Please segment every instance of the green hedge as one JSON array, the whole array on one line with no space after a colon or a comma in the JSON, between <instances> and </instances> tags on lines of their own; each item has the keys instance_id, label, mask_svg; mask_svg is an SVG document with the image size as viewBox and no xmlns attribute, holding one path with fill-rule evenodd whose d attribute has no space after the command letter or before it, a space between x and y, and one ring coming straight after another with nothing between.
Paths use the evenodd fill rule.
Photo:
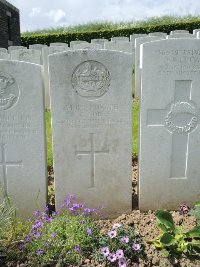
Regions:
<instances>
[{"instance_id":1,"label":"green hedge","mask_svg":"<svg viewBox=\"0 0 200 267\"><path fill-rule=\"evenodd\" d=\"M129 37L131 34L136 33L140 33L161 32L165 32L169 34L171 30L181 29L188 30L191 34L194 28L195 29L199 29L200 27L200 18L199 20L195 19L197 20L186 22L180 22L167 24L155 25L151 25L143 27L135 27L115 30L111 30L83 32L70 32L55 34L57 33L51 34L26 35L21 35L21 45L26 46L37 43L49 45L50 43L57 42L63 42L68 43L71 41L78 40L82 40L90 42L91 39L99 38L103 38L110 39L111 37L118 36L125 36Z\"/></svg>"}]
</instances>

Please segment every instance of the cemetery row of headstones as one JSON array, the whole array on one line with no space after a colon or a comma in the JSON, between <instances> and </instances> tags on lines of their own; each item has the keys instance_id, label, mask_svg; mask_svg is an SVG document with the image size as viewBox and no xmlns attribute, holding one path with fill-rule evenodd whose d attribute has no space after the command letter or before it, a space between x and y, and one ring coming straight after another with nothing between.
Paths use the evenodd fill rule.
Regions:
<instances>
[{"instance_id":1,"label":"cemetery row of headstones","mask_svg":"<svg viewBox=\"0 0 200 267\"><path fill-rule=\"evenodd\" d=\"M132 75L133 65L132 54L106 50L73 50L54 54L49 56L48 61L52 121L53 141L53 152L55 179L55 200L57 210L66 196L70 194L75 194L78 200L91 207L106 206L105 210L110 217L131 211L132 205L131 164L131 143ZM144 210L161 208L174 209L182 203L192 204L199 199L200 182L199 178L200 138L199 118L200 108L200 91L198 87L200 82L200 40L191 38L177 39L166 39L151 36L148 42L138 42L140 56L139 63L140 70L139 77L140 106L139 167L139 209ZM42 66L18 61L0 60L0 107L1 111L0 156L0 179L4 189L18 209L18 214L22 216L29 214L35 209L41 209L45 206L47 193L46 162L45 120L43 92L43 79Z\"/></svg>"}]
</instances>

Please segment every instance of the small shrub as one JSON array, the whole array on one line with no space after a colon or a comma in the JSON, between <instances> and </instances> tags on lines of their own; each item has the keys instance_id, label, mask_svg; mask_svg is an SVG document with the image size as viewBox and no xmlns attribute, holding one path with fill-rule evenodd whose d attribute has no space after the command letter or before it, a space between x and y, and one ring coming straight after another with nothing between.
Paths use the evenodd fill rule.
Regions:
<instances>
[{"instance_id":1,"label":"small shrub","mask_svg":"<svg viewBox=\"0 0 200 267\"><path fill-rule=\"evenodd\" d=\"M60 209L57 213L48 214L49 212L48 208L46 208L45 212L34 211L34 216L23 224L21 222L16 230L16 234L17 246L11 248L9 255L10 259L14 258L21 262L28 261L34 266L50 265L55 266L56 262L63 266L68 266L71 264L76 264L80 263L82 258L86 257L95 251L95 247L99 236L99 230L94 221L94 219L98 214L99 210L86 208L82 203L74 203L74 196L71 196L64 201Z\"/></svg>"}]
</instances>

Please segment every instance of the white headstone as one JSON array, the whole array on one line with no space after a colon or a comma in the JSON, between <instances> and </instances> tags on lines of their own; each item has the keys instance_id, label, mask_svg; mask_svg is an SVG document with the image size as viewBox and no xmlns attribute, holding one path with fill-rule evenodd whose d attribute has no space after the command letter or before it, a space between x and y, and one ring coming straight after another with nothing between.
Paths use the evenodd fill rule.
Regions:
<instances>
[{"instance_id":1,"label":"white headstone","mask_svg":"<svg viewBox=\"0 0 200 267\"><path fill-rule=\"evenodd\" d=\"M17 210L17 214L22 217L30 216L35 209L39 209L43 210L47 200L46 152L45 133L45 118L43 98L43 86L41 72L41 67L37 65L18 61L12 61L0 60L0 129L0 181L2 186L7 193Z\"/></svg>"},{"instance_id":2,"label":"white headstone","mask_svg":"<svg viewBox=\"0 0 200 267\"><path fill-rule=\"evenodd\" d=\"M44 84L45 86L45 108L50 109L50 100L49 83L49 76L48 67L49 63L48 56L52 54L62 52L71 49L65 46L53 46L51 47L44 48L42 49L43 67Z\"/></svg>"},{"instance_id":3,"label":"white headstone","mask_svg":"<svg viewBox=\"0 0 200 267\"><path fill-rule=\"evenodd\" d=\"M143 37L147 37L147 34L134 34L130 35L130 42L134 42L135 44L135 39L138 38Z\"/></svg>"},{"instance_id":4,"label":"white headstone","mask_svg":"<svg viewBox=\"0 0 200 267\"><path fill-rule=\"evenodd\" d=\"M118 42L108 42L104 44L104 48L110 50L115 50L124 52L133 53L135 52L135 48L133 43L131 42L120 41Z\"/></svg>"},{"instance_id":5,"label":"white headstone","mask_svg":"<svg viewBox=\"0 0 200 267\"><path fill-rule=\"evenodd\" d=\"M100 39L91 39L91 43L100 44L100 45L104 45L105 42L110 42L108 41L110 40L106 39L101 38L103 39L98 38Z\"/></svg>"},{"instance_id":6,"label":"white headstone","mask_svg":"<svg viewBox=\"0 0 200 267\"><path fill-rule=\"evenodd\" d=\"M7 49L3 48L0 48L0 59L8 59L6 60L10 59L10 53L9 55Z\"/></svg>"},{"instance_id":7,"label":"white headstone","mask_svg":"<svg viewBox=\"0 0 200 267\"><path fill-rule=\"evenodd\" d=\"M189 31L187 30L172 30L174 31L170 31L170 36L171 34L184 33L182 34L188 33L189 35Z\"/></svg>"},{"instance_id":8,"label":"white headstone","mask_svg":"<svg viewBox=\"0 0 200 267\"><path fill-rule=\"evenodd\" d=\"M144 37L136 38L135 41L135 81L134 92L134 96L140 98L141 88L141 77L140 60L141 55L140 48L141 44L143 44L149 42L165 39L165 37L153 36L146 36L148 37ZM151 65L151 61L149 64Z\"/></svg>"},{"instance_id":9,"label":"white headstone","mask_svg":"<svg viewBox=\"0 0 200 267\"><path fill-rule=\"evenodd\" d=\"M157 36L166 37L167 35L167 33L161 32L151 32L147 35L150 36Z\"/></svg>"},{"instance_id":10,"label":"white headstone","mask_svg":"<svg viewBox=\"0 0 200 267\"><path fill-rule=\"evenodd\" d=\"M121 42L126 41L124 42L129 42L129 37L120 36L118 37L113 37L111 38L111 42Z\"/></svg>"},{"instance_id":11,"label":"white headstone","mask_svg":"<svg viewBox=\"0 0 200 267\"><path fill-rule=\"evenodd\" d=\"M33 45L29 45L29 49L32 49L42 51L42 48L47 47L49 47L47 45L39 44L31 44Z\"/></svg>"},{"instance_id":12,"label":"white headstone","mask_svg":"<svg viewBox=\"0 0 200 267\"><path fill-rule=\"evenodd\" d=\"M122 213L130 212L132 208L131 197L131 109L132 58L130 54L120 52L104 50L78 50L50 56L49 58L50 66L50 83L53 133L53 148L55 179L56 207L58 208L67 194L75 194L78 200L90 207L106 206L105 213L109 216L116 216Z\"/></svg>"},{"instance_id":13,"label":"white headstone","mask_svg":"<svg viewBox=\"0 0 200 267\"><path fill-rule=\"evenodd\" d=\"M16 60L28 62L37 64L41 64L41 52L39 50L27 49L16 49L18 50L13 50L10 52L11 60Z\"/></svg>"},{"instance_id":14,"label":"white headstone","mask_svg":"<svg viewBox=\"0 0 200 267\"><path fill-rule=\"evenodd\" d=\"M196 36L195 34L196 38L200 38L200 31L197 31Z\"/></svg>"},{"instance_id":15,"label":"white headstone","mask_svg":"<svg viewBox=\"0 0 200 267\"><path fill-rule=\"evenodd\" d=\"M86 43L82 43L80 44L74 44L73 46L73 50L82 49L102 49L104 48L102 44L100 45L101 44L92 43L84 44Z\"/></svg>"},{"instance_id":16,"label":"white headstone","mask_svg":"<svg viewBox=\"0 0 200 267\"><path fill-rule=\"evenodd\" d=\"M58 42L54 42L56 43L50 43L50 47L55 46L67 46L68 48L68 44L66 43Z\"/></svg>"},{"instance_id":17,"label":"white headstone","mask_svg":"<svg viewBox=\"0 0 200 267\"><path fill-rule=\"evenodd\" d=\"M194 29L193 32L193 36L194 34L197 38L197 34L200 30L200 29Z\"/></svg>"},{"instance_id":18,"label":"white headstone","mask_svg":"<svg viewBox=\"0 0 200 267\"><path fill-rule=\"evenodd\" d=\"M176 33L178 34L175 33L171 35L169 35L165 38L167 39L182 38L194 38L192 39L196 38L196 36L192 34L187 33L183 34L185 33Z\"/></svg>"},{"instance_id":19,"label":"white headstone","mask_svg":"<svg viewBox=\"0 0 200 267\"><path fill-rule=\"evenodd\" d=\"M8 49L9 54L12 50L21 49L28 49L26 47L22 46L9 46Z\"/></svg>"},{"instance_id":20,"label":"white headstone","mask_svg":"<svg viewBox=\"0 0 200 267\"><path fill-rule=\"evenodd\" d=\"M74 49L73 48L73 45L84 43L88 43L88 42L80 40L75 40L77 41L71 41L70 44L70 48Z\"/></svg>"},{"instance_id":21,"label":"white headstone","mask_svg":"<svg viewBox=\"0 0 200 267\"><path fill-rule=\"evenodd\" d=\"M142 91L140 107L140 149L139 172L139 206L141 210L167 209L172 210L177 209L180 204L186 203L192 207L199 198L200 178L200 163L199 165L200 153L199 139L200 133L200 75L198 66L200 61L200 40L196 39L188 39L184 40L176 39L160 41L143 45L142 78Z\"/></svg>"}]
</instances>

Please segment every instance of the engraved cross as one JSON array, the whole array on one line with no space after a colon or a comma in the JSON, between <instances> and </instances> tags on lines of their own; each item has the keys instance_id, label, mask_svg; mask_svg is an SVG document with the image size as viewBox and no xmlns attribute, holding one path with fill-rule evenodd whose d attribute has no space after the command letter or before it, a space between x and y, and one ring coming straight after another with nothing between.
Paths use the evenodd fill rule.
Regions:
<instances>
[{"instance_id":1,"label":"engraved cross","mask_svg":"<svg viewBox=\"0 0 200 267\"><path fill-rule=\"evenodd\" d=\"M12 166L14 167L21 166L22 168L22 160L17 162L11 162L7 161L6 153L5 144L1 144L1 156L2 160L0 162L0 166L2 166L3 176L3 187L5 192L7 192L8 187L7 176L7 168L8 166Z\"/></svg>"},{"instance_id":2,"label":"engraved cross","mask_svg":"<svg viewBox=\"0 0 200 267\"><path fill-rule=\"evenodd\" d=\"M167 106L166 109L158 109L148 110L147 119L147 126L164 126L172 134L171 153L171 167L170 178L182 178L186 179L187 177L188 148L189 134L192 131L198 126L199 122L199 111L195 103L191 99L192 80L175 80L175 90L174 101Z\"/></svg>"},{"instance_id":3,"label":"engraved cross","mask_svg":"<svg viewBox=\"0 0 200 267\"><path fill-rule=\"evenodd\" d=\"M96 154L108 154L109 152L109 148L106 150L98 151L100 150L95 150L94 133L90 133L90 150L86 151L87 150L81 151L75 151L75 155L78 156L90 155L91 159L91 188L94 188L95 186L95 158Z\"/></svg>"}]
</instances>

